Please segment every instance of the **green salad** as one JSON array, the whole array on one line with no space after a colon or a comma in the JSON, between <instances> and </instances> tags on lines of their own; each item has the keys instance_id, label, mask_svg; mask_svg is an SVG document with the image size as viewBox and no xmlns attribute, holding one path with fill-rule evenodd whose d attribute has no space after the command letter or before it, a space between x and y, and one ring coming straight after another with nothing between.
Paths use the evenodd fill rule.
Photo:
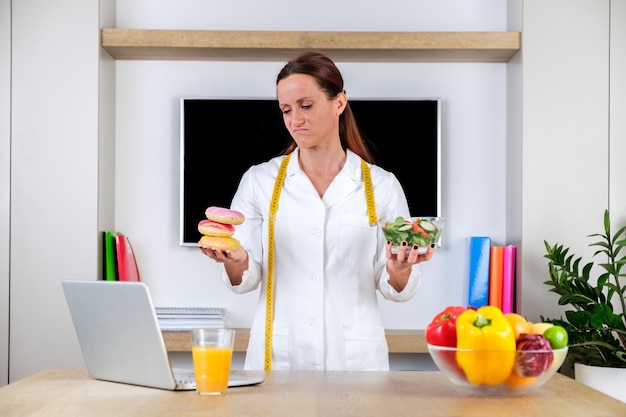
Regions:
<instances>
[{"instance_id":1,"label":"green salad","mask_svg":"<svg viewBox=\"0 0 626 417\"><path fill-rule=\"evenodd\" d=\"M406 219L402 217L398 217L392 222L386 222L382 228L385 238L391 242L393 246L397 246L401 245L403 241L407 241L408 246L416 245L420 247L425 247L437 242L441 234L441 227L437 225L438 218L419 217L412 219Z\"/></svg>"}]
</instances>

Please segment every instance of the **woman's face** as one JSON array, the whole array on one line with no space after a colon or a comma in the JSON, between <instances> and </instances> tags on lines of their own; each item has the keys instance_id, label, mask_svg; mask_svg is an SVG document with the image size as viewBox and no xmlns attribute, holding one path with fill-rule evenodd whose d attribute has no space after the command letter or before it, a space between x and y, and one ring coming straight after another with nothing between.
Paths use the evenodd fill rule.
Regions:
<instances>
[{"instance_id":1,"label":"woman's face","mask_svg":"<svg viewBox=\"0 0 626 417\"><path fill-rule=\"evenodd\" d=\"M293 74L279 81L277 85L277 97L279 106L283 115L284 124L299 147L304 148L316 147L334 141L339 141L339 117L346 105L346 96L342 93L329 100L324 91L320 89L315 79L309 75L299 74Z\"/></svg>"}]
</instances>

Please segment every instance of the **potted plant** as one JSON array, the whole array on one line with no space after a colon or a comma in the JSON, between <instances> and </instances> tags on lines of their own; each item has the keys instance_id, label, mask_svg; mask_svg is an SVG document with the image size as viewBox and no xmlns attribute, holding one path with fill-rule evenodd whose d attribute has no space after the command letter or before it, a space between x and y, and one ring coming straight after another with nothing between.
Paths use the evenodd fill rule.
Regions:
<instances>
[{"instance_id":1,"label":"potted plant","mask_svg":"<svg viewBox=\"0 0 626 417\"><path fill-rule=\"evenodd\" d=\"M570 253L570 249L560 244L551 245L545 241L550 279L543 283L551 287L550 291L559 295L558 305L568 306L564 317L551 319L541 316L541 320L562 326L567 330L569 338L569 363L574 364L575 376L578 380L582 367L605 368L621 368L624 379L619 383L626 386L626 272L622 272L626 263L626 226L622 227L616 232L612 233L609 211L604 211L604 233L587 236L598 239L588 246L598 248L592 257L601 256L601 261L582 264L582 258ZM594 272L600 275L593 276Z\"/></svg>"}]
</instances>

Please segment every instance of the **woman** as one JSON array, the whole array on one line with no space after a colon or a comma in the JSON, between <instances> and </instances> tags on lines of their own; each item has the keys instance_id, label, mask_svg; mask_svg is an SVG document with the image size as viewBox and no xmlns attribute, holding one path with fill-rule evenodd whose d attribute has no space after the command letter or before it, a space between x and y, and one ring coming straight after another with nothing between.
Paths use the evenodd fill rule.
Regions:
<instances>
[{"instance_id":1,"label":"woman","mask_svg":"<svg viewBox=\"0 0 626 417\"><path fill-rule=\"evenodd\" d=\"M421 256L416 247L392 256L390 243L386 242L379 226L372 222L372 215L380 219L392 219L398 216L409 217L407 201L400 184L394 175L372 164L372 158L359 132L343 88L343 79L336 65L323 54L311 50L287 63L278 75L276 88L278 104L293 142L281 156L250 168L243 176L230 208L244 213L246 221L236 229L235 237L242 243L238 250L224 252L212 249L202 249L203 253L224 266L224 282L236 293L246 293L262 286L246 357L245 369L305 370L389 370L388 350L378 304L376 290L391 301L407 301L416 293L420 278L418 263L430 260L434 252L434 246ZM367 204L368 175L376 207ZM266 298L269 282L270 298Z\"/></svg>"}]
</instances>

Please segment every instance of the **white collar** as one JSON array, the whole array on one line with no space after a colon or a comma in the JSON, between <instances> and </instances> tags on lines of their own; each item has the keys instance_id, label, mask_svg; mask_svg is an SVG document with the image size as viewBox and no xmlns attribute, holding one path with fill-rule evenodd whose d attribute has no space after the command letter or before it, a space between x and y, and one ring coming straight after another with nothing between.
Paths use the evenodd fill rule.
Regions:
<instances>
[{"instance_id":1,"label":"white collar","mask_svg":"<svg viewBox=\"0 0 626 417\"><path fill-rule=\"evenodd\" d=\"M346 175L354 181L359 181L362 179L361 158L351 150L347 149L346 152L347 157L344 165L338 175ZM299 173L303 175L307 175L301 169L298 161L299 155L299 147L296 147L292 153L292 156L289 162L287 170L287 177L291 177Z\"/></svg>"}]
</instances>

